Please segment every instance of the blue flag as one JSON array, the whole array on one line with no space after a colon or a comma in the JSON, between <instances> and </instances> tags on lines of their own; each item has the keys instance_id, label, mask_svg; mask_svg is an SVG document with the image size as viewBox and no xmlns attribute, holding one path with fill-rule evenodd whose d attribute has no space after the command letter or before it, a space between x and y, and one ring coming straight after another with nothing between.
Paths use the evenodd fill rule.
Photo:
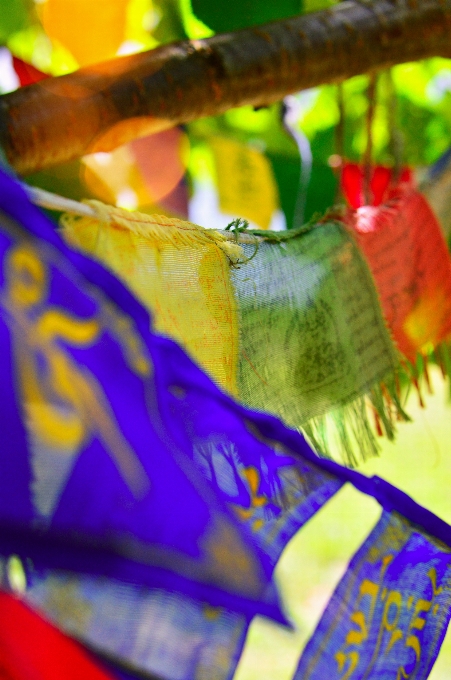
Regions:
<instances>
[{"instance_id":1,"label":"blue flag","mask_svg":"<svg viewBox=\"0 0 451 680\"><path fill-rule=\"evenodd\" d=\"M139 585L166 588L252 615L258 611L284 621L276 602L265 603L263 596L272 575L272 563L192 462L192 444L185 433L186 425L178 415L183 403L182 392L198 382L201 372L191 362L186 367L184 387L165 366L176 345L151 333L148 315L120 283L100 266L65 247L47 219L28 202L21 188L6 175L0 175L0 370L2 451L0 455L0 553L30 557L37 568L50 567L106 576Z\"/></svg>"},{"instance_id":2,"label":"blue flag","mask_svg":"<svg viewBox=\"0 0 451 680\"><path fill-rule=\"evenodd\" d=\"M221 608L215 608L178 594L156 589L146 590L120 585L110 580L45 571L41 574L32 571L27 596L29 602L67 632L133 668L180 680L200 679L214 668L215 680L231 678L242 650L250 618ZM170 394L165 408L169 414L176 411L185 424L185 434L192 443L192 459L240 520L247 526L274 566L289 539L342 485L342 480L318 468L316 457L301 436L295 434L297 453L305 452L305 457L289 455L280 442L265 439L255 427L257 414L252 414L219 393L211 394L206 384L192 395L189 389L180 400L181 393ZM174 382L185 388L190 361L179 348L174 348L166 358L166 367ZM269 422L280 423L269 416Z\"/></svg>"},{"instance_id":3,"label":"blue flag","mask_svg":"<svg viewBox=\"0 0 451 680\"><path fill-rule=\"evenodd\" d=\"M295 680L323 680L326 676L332 680L381 680L414 678L420 680L427 678L440 648L450 617L451 609L451 548L425 532L398 513L384 511L379 522L352 560L343 578L332 597L314 634L306 648L295 675Z\"/></svg>"}]
</instances>

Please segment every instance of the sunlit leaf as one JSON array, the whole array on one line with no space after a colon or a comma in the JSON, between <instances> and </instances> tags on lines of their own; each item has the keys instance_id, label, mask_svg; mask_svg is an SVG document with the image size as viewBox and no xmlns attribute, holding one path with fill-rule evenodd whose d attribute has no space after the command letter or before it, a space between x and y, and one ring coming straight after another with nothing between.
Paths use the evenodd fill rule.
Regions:
<instances>
[{"instance_id":1,"label":"sunlit leaf","mask_svg":"<svg viewBox=\"0 0 451 680\"><path fill-rule=\"evenodd\" d=\"M188 36L183 19L181 5L179 0L154 0L154 8L159 17L158 22L152 32L153 37L161 43L166 43L186 39Z\"/></svg>"},{"instance_id":2,"label":"sunlit leaf","mask_svg":"<svg viewBox=\"0 0 451 680\"><path fill-rule=\"evenodd\" d=\"M304 97L305 105L303 109L300 113L298 124L308 137L313 137L318 130L326 129L338 123L339 115L337 100L337 92L335 86L325 86L327 87L318 88L300 93L299 97Z\"/></svg>"},{"instance_id":3,"label":"sunlit leaf","mask_svg":"<svg viewBox=\"0 0 451 680\"><path fill-rule=\"evenodd\" d=\"M393 68L393 77L398 95L404 96L417 106L427 108L433 105L431 99L428 95L428 86L431 76L426 62L418 62L399 65Z\"/></svg>"},{"instance_id":4,"label":"sunlit leaf","mask_svg":"<svg viewBox=\"0 0 451 680\"><path fill-rule=\"evenodd\" d=\"M183 19L184 26L187 34L191 39L200 39L208 37L214 34L214 31L210 28L195 15L192 8L191 0L179 0L181 14Z\"/></svg>"}]
</instances>

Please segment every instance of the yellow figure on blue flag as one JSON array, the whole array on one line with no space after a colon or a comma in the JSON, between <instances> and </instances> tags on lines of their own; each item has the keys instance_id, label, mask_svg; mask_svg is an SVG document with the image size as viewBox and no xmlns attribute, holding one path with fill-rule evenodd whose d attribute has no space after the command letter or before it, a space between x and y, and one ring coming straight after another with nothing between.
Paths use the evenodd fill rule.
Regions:
<instances>
[{"instance_id":1,"label":"yellow figure on blue flag","mask_svg":"<svg viewBox=\"0 0 451 680\"><path fill-rule=\"evenodd\" d=\"M172 380L163 357L171 351L172 343L153 334L147 312L116 279L100 266L67 248L44 216L30 205L21 188L6 175L0 175L0 384L6 407L1 411L0 426L4 444L0 458L0 554L31 558L38 569L52 567L114 578L136 585L166 587L249 613L259 611L284 621L278 603L266 603L263 596L273 571L269 558L250 539L248 532L203 479L191 460L191 444L184 439L184 423L170 412L171 389L180 394L177 378ZM188 359L189 371L200 372ZM188 375L188 382L195 385L197 377Z\"/></svg>"},{"instance_id":2,"label":"yellow figure on blue flag","mask_svg":"<svg viewBox=\"0 0 451 680\"><path fill-rule=\"evenodd\" d=\"M339 680L402 680L427 678L437 655L450 618L451 596L451 548L421 530L400 514L384 512L378 524L352 560L346 573L330 601L316 631L309 642L299 664L294 680L319 680L327 676Z\"/></svg>"},{"instance_id":3,"label":"yellow figure on blue flag","mask_svg":"<svg viewBox=\"0 0 451 680\"><path fill-rule=\"evenodd\" d=\"M37 448L53 449L57 455L75 456L90 437L97 436L104 441L106 450L110 451L128 486L136 497L142 497L148 488L149 481L141 464L120 430L99 384L93 376L76 364L58 340L74 348L92 347L100 333L100 322L96 318L78 319L68 313L65 309L47 305L48 283L48 272L37 252L28 245L19 245L8 253L5 265L7 280L6 294L3 299L4 306L9 312L15 326L14 343L22 399L27 412L30 436ZM49 490L47 486L42 492L37 494L39 507L49 507Z\"/></svg>"}]
</instances>

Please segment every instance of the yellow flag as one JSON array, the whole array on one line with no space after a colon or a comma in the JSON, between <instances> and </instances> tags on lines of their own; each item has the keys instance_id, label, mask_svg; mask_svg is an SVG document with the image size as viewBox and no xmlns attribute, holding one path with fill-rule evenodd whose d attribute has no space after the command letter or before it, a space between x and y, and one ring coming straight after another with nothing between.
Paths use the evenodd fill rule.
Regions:
<instances>
[{"instance_id":1,"label":"yellow flag","mask_svg":"<svg viewBox=\"0 0 451 680\"><path fill-rule=\"evenodd\" d=\"M216 137L211 140L211 144L216 169L220 208L224 212L239 217L247 218L263 229L268 229L274 212L279 207L278 190L270 163L262 153L244 144L225 138Z\"/></svg>"},{"instance_id":2,"label":"yellow flag","mask_svg":"<svg viewBox=\"0 0 451 680\"><path fill-rule=\"evenodd\" d=\"M98 218L67 215L62 217L63 234L70 243L95 256L118 275L152 313L156 330L177 340L218 384L235 395L238 354L238 333L236 304L230 277L230 267L243 257L240 246L225 239L222 234L175 218L124 211L116 207L106 206L97 201L88 201L98 214Z\"/></svg>"}]
</instances>

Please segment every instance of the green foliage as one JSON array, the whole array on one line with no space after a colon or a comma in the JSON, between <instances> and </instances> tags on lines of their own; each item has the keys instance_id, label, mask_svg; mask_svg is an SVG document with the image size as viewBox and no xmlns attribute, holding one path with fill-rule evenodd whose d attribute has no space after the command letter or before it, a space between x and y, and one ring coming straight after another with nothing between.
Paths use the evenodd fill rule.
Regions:
<instances>
[{"instance_id":1,"label":"green foliage","mask_svg":"<svg viewBox=\"0 0 451 680\"><path fill-rule=\"evenodd\" d=\"M310 12L322 10L337 4L341 0L304 0L304 12Z\"/></svg>"},{"instance_id":2,"label":"green foliage","mask_svg":"<svg viewBox=\"0 0 451 680\"><path fill-rule=\"evenodd\" d=\"M28 24L30 9L29 3L24 0L0 0L0 42L5 43L11 34L22 29Z\"/></svg>"},{"instance_id":3,"label":"green foliage","mask_svg":"<svg viewBox=\"0 0 451 680\"><path fill-rule=\"evenodd\" d=\"M153 31L153 37L160 43L167 43L179 40L186 39L188 35L183 19L182 9L179 0L154 0L153 4L154 8L158 15L159 20Z\"/></svg>"},{"instance_id":4,"label":"green foliage","mask_svg":"<svg viewBox=\"0 0 451 680\"><path fill-rule=\"evenodd\" d=\"M297 15L302 12L302 0L270 0L255 2L255 0L211 0L192 0L192 8L195 15L217 33L227 32Z\"/></svg>"}]
</instances>

